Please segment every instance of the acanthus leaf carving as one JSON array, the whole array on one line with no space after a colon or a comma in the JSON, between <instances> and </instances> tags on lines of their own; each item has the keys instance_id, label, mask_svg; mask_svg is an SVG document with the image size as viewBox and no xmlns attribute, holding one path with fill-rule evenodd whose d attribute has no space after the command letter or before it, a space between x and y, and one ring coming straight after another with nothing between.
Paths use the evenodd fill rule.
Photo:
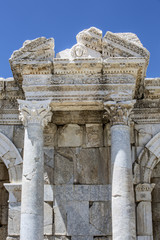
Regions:
<instances>
[{"instance_id":1,"label":"acanthus leaf carving","mask_svg":"<svg viewBox=\"0 0 160 240\"><path fill-rule=\"evenodd\" d=\"M132 101L118 101L120 102L112 101L108 101L104 103L104 109L105 111L104 116L110 119L111 124L114 125L129 125L129 120L130 114L132 110L135 103L135 100L130 100Z\"/></svg>"},{"instance_id":2,"label":"acanthus leaf carving","mask_svg":"<svg viewBox=\"0 0 160 240\"><path fill-rule=\"evenodd\" d=\"M26 126L29 124L35 124L35 123L39 124L43 127L47 125L51 120L52 115L50 106L49 105L51 101L52 100L38 101L34 101L18 100L19 105L20 117L19 117L22 121L25 126Z\"/></svg>"}]
</instances>

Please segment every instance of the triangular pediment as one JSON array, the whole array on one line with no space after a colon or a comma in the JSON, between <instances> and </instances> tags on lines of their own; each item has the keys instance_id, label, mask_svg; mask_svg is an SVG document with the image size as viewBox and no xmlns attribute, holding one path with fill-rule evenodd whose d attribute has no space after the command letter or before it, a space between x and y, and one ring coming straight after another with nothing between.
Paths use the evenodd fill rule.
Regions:
<instances>
[{"instance_id":1,"label":"triangular pediment","mask_svg":"<svg viewBox=\"0 0 160 240\"><path fill-rule=\"evenodd\" d=\"M41 37L36 39L29 41L31 40L26 40L23 44L22 48L21 48L18 50L13 52L13 53L10 60L13 62L14 61L18 62L18 61L22 62L27 61L27 62L34 61L53 61L54 55L54 40L53 38L47 39L45 37Z\"/></svg>"},{"instance_id":2,"label":"triangular pediment","mask_svg":"<svg viewBox=\"0 0 160 240\"><path fill-rule=\"evenodd\" d=\"M149 55L150 55L147 49L143 47L143 46L136 34L130 33L113 33L108 31L103 38L102 42L103 56L105 58L110 57L108 56L117 57L135 57L149 59Z\"/></svg>"}]
</instances>

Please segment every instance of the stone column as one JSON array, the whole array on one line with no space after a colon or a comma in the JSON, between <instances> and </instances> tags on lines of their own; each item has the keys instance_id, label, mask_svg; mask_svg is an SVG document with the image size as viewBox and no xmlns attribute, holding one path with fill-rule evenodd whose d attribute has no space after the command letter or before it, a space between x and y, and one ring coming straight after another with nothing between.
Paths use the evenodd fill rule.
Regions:
<instances>
[{"instance_id":1,"label":"stone column","mask_svg":"<svg viewBox=\"0 0 160 240\"><path fill-rule=\"evenodd\" d=\"M145 184L138 184L135 189L136 193L136 202L138 203L137 206L137 236L138 234L137 240L153 240L153 233L152 220L152 216L151 199L152 201L151 193L155 185L156 184L143 183Z\"/></svg>"},{"instance_id":2,"label":"stone column","mask_svg":"<svg viewBox=\"0 0 160 240\"><path fill-rule=\"evenodd\" d=\"M135 207L133 185L131 153L130 138L129 116L135 102L136 101L117 102L111 101L107 101L104 105L106 112L111 121L111 162L112 170L111 168L112 176L112 237L113 240L136 240L135 214Z\"/></svg>"},{"instance_id":3,"label":"stone column","mask_svg":"<svg viewBox=\"0 0 160 240\"><path fill-rule=\"evenodd\" d=\"M43 128L51 119L51 114L49 105L51 101L30 101L18 100L19 103L20 117L24 124L25 128L24 151L23 168L22 185L21 208L21 216L20 239L23 240L44 240L43 234L44 210L44 169L43 146Z\"/></svg>"}]
</instances>

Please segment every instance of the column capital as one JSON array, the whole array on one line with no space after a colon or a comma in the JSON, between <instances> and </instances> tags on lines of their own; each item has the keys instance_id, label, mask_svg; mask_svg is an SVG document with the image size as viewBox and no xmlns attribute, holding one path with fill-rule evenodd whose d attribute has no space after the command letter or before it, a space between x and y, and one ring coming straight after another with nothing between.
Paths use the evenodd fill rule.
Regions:
<instances>
[{"instance_id":1,"label":"column capital","mask_svg":"<svg viewBox=\"0 0 160 240\"><path fill-rule=\"evenodd\" d=\"M51 121L52 114L51 112L51 108L49 105L51 101L52 100L38 101L32 101L22 100L18 100L19 106L20 115L19 117L22 121L24 125L24 126L28 126L28 124L39 124L43 127L47 125L49 121Z\"/></svg>"},{"instance_id":2,"label":"column capital","mask_svg":"<svg viewBox=\"0 0 160 240\"><path fill-rule=\"evenodd\" d=\"M108 101L104 103L104 108L105 112L104 114L106 117L106 114L109 119L110 117L111 124L114 125L129 125L129 117L134 105L136 101L134 100L130 100L132 101Z\"/></svg>"},{"instance_id":3,"label":"column capital","mask_svg":"<svg viewBox=\"0 0 160 240\"><path fill-rule=\"evenodd\" d=\"M153 183L149 184L151 183L145 183L141 184L142 183L138 184L135 188L136 196L136 200L137 202L144 201L151 201L151 193L155 186L155 184Z\"/></svg>"}]
</instances>

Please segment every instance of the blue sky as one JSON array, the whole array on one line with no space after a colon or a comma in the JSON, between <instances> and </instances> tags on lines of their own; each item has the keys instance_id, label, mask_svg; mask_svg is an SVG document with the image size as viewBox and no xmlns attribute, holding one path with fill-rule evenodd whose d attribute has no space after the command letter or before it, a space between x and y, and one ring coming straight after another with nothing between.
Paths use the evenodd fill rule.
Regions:
<instances>
[{"instance_id":1,"label":"blue sky","mask_svg":"<svg viewBox=\"0 0 160 240\"><path fill-rule=\"evenodd\" d=\"M132 32L137 34L143 45L151 52L150 61L147 73L147 77L160 77L160 0L78 0L26 0L0 0L0 77L8 77L12 76L8 60L10 57L13 51L19 49L25 40L30 40L42 36L55 38L55 49L56 53L60 51L73 46L76 42L76 34L82 30L94 26L102 30L104 35L106 31L119 32Z\"/></svg>"}]
</instances>

